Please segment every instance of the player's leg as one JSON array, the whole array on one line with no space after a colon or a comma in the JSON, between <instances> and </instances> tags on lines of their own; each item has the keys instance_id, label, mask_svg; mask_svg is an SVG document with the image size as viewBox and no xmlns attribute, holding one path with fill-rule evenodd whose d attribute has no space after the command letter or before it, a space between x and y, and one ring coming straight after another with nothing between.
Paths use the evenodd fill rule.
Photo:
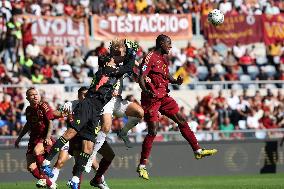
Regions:
<instances>
[{"instance_id":1,"label":"player's leg","mask_svg":"<svg viewBox=\"0 0 284 189\"><path fill-rule=\"evenodd\" d=\"M36 186L39 188L45 188L47 186L53 189L56 188L56 185L51 182L47 176L42 174L37 165L35 156L32 154L27 154L26 156L27 166L27 170L37 179L38 179Z\"/></svg>"},{"instance_id":2,"label":"player's leg","mask_svg":"<svg viewBox=\"0 0 284 189\"><path fill-rule=\"evenodd\" d=\"M115 115L117 115L120 117L125 116L125 114L128 118L128 120L124 127L117 133L119 138L120 137L123 140L126 146L130 148L132 147L131 143L127 135L128 131L135 127L141 120L144 116L144 112L141 106L135 103L124 100L122 102L120 99L120 103L118 108L115 107Z\"/></svg>"},{"instance_id":3,"label":"player's leg","mask_svg":"<svg viewBox=\"0 0 284 189\"><path fill-rule=\"evenodd\" d=\"M85 169L86 163L87 165L88 160L90 157L93 150L94 144L91 140L87 139L89 140L83 140L82 143L82 149L80 153L75 160L75 164L73 170L73 177L72 177L70 185L72 189L77 189L79 188L80 178L82 174Z\"/></svg>"},{"instance_id":4,"label":"player's leg","mask_svg":"<svg viewBox=\"0 0 284 189\"><path fill-rule=\"evenodd\" d=\"M154 122L150 121L147 121L148 130L148 134L145 137L142 145L142 149L141 154L139 166L138 165L137 171L140 177L147 180L149 179L148 173L146 169L146 165L148 162L149 157L151 152L153 142L157 133L157 129L159 125L159 122L155 121Z\"/></svg>"},{"instance_id":5,"label":"player's leg","mask_svg":"<svg viewBox=\"0 0 284 189\"><path fill-rule=\"evenodd\" d=\"M162 106L161 104L160 112L168 117L178 124L179 129L182 135L187 141L190 145L195 154L195 158L197 159L201 159L202 157L212 155L216 153L218 151L215 149L209 150L201 149L195 136L195 135L188 124L185 118L179 113L179 109L177 104L175 100L173 98L169 97L165 97L162 101Z\"/></svg>"},{"instance_id":6,"label":"player's leg","mask_svg":"<svg viewBox=\"0 0 284 189\"><path fill-rule=\"evenodd\" d=\"M47 155L44 161L43 162L41 167L44 173L51 178L54 176L50 167L50 163L51 161L64 145L76 135L78 131L73 128L69 127L65 132L59 139L57 139L55 143L52 147L50 151Z\"/></svg>"},{"instance_id":7,"label":"player's leg","mask_svg":"<svg viewBox=\"0 0 284 189\"><path fill-rule=\"evenodd\" d=\"M42 179L40 171L37 166L36 160L33 154L27 154L26 157L27 165L27 169L34 177L38 179Z\"/></svg>"},{"instance_id":8,"label":"player's leg","mask_svg":"<svg viewBox=\"0 0 284 189\"><path fill-rule=\"evenodd\" d=\"M54 175L54 177L50 179L54 184L57 180L61 169L68 160L72 157L68 152L69 145L65 145L61 150L59 154L58 158L53 168L52 172ZM68 142L67 144L69 144Z\"/></svg>"},{"instance_id":9,"label":"player's leg","mask_svg":"<svg viewBox=\"0 0 284 189\"><path fill-rule=\"evenodd\" d=\"M101 124L101 129L97 134L96 141L94 145L94 148L89 160L88 161L85 168L85 170L88 174L91 170L91 169L93 161L96 157L97 152L100 150L106 139L106 137L109 132L111 128L112 122L112 114L110 113L105 113L101 116L101 120L102 126Z\"/></svg>"},{"instance_id":10,"label":"player's leg","mask_svg":"<svg viewBox=\"0 0 284 189\"><path fill-rule=\"evenodd\" d=\"M100 118L101 122L101 129L97 134L96 140L92 154L90 158L87 163L85 170L88 174L91 170L92 164L93 163L93 159L95 159L97 153L100 149L104 143L106 139L107 134L109 133L112 125L112 117L114 109L115 104L117 100L117 98L116 97L112 97L112 98L103 108L103 112Z\"/></svg>"},{"instance_id":11,"label":"player's leg","mask_svg":"<svg viewBox=\"0 0 284 189\"><path fill-rule=\"evenodd\" d=\"M100 162L99 165L98 169L97 169L95 177L90 181L90 185L97 187L101 189L110 189L105 181L103 176L105 172L106 172L115 156L115 155L112 149L109 144L105 141L102 147L98 152L99 153L103 156L103 157Z\"/></svg>"},{"instance_id":12,"label":"player's leg","mask_svg":"<svg viewBox=\"0 0 284 189\"><path fill-rule=\"evenodd\" d=\"M38 142L40 143L37 143L34 149L33 153L36 160L37 166L39 166L40 167L44 159L44 152L45 152L44 148L44 144L42 142Z\"/></svg>"},{"instance_id":13,"label":"player's leg","mask_svg":"<svg viewBox=\"0 0 284 189\"><path fill-rule=\"evenodd\" d=\"M138 165L137 171L140 177L144 179L149 179L148 173L146 169L146 165L150 155L154 139L157 133L157 129L159 125L159 111L161 104L162 103L158 100L154 99L148 99L142 98L141 100L141 104L143 108L144 112L144 120L146 121L148 129L148 133L145 137L143 142L139 166Z\"/></svg>"},{"instance_id":14,"label":"player's leg","mask_svg":"<svg viewBox=\"0 0 284 189\"><path fill-rule=\"evenodd\" d=\"M83 101L78 104L74 110L73 121L69 123L69 127L68 128L65 132L55 143L45 159L42 166L43 171L50 177L52 178L53 177L51 168L50 167L50 162L54 157L66 143L74 137L79 132L80 132L89 120L92 115L91 114L90 109L94 104L92 103L92 99L86 98Z\"/></svg>"}]
</instances>

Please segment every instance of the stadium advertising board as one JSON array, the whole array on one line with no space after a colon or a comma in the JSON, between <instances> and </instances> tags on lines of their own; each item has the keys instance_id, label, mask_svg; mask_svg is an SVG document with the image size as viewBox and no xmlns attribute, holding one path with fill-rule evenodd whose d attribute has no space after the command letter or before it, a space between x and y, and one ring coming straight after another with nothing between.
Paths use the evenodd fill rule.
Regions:
<instances>
[{"instance_id":1,"label":"stadium advertising board","mask_svg":"<svg viewBox=\"0 0 284 189\"><path fill-rule=\"evenodd\" d=\"M37 40L37 44L41 46L46 45L46 41L51 41L51 46L60 47L65 46L68 40L71 44L71 45L80 47L80 46L84 45L88 46L88 29L87 20L74 20L69 17L55 17L43 16L39 17L27 15L29 16L22 16L27 18L29 22L34 22L32 26L31 30L33 37ZM21 18L23 17L18 17Z\"/></svg>"},{"instance_id":2,"label":"stadium advertising board","mask_svg":"<svg viewBox=\"0 0 284 189\"><path fill-rule=\"evenodd\" d=\"M205 158L201 160L195 160L190 146L185 142L154 143L152 152L148 166L151 176L191 176L214 175L232 175L249 174L272 173L284 173L284 146L282 146L280 140L251 140L204 142L199 143L206 148L214 148L218 149L218 153L211 157ZM14 149L16 148L6 148L2 147L0 150L0 182L14 182L17 180L34 180L31 174L26 171L26 162L25 158L26 148ZM116 155L107 174L107 178L130 178L137 177L136 168L139 162L141 148L141 144L135 144L134 148L128 149L122 144L111 144ZM72 168L74 164L73 158L64 167L58 179L67 181L72 175ZM83 178L90 179L95 175L91 174L87 175Z\"/></svg>"},{"instance_id":3,"label":"stadium advertising board","mask_svg":"<svg viewBox=\"0 0 284 189\"><path fill-rule=\"evenodd\" d=\"M263 32L261 20L261 16L253 15L225 15L225 18L224 23L218 26L217 27L210 24L207 20L207 16L203 17L202 18L202 26L205 38L208 39L209 44L213 44L216 39L220 40L224 43L229 46L233 46L237 41L241 43L242 44L248 44L257 42L261 42L263 39Z\"/></svg>"},{"instance_id":4,"label":"stadium advertising board","mask_svg":"<svg viewBox=\"0 0 284 189\"><path fill-rule=\"evenodd\" d=\"M284 39L284 14L281 14L277 15L263 15L262 18L264 31L264 40L266 44L269 44L274 43L280 41L281 43Z\"/></svg>"},{"instance_id":5,"label":"stadium advertising board","mask_svg":"<svg viewBox=\"0 0 284 189\"><path fill-rule=\"evenodd\" d=\"M156 38L156 36L162 33L170 36L174 39L190 39L192 36L192 28L191 15L187 14L166 14L136 15L129 14L117 16L118 15L98 16L93 16L93 22L92 33L95 39L103 40L112 38L117 37L124 37L141 40L146 39L152 40Z\"/></svg>"}]
</instances>

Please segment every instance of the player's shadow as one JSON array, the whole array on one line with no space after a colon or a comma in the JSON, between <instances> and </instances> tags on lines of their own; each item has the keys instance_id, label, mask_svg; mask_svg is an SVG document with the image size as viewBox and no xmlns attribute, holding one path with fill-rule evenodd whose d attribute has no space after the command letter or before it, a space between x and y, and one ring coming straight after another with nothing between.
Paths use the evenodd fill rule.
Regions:
<instances>
[{"instance_id":1,"label":"player's shadow","mask_svg":"<svg viewBox=\"0 0 284 189\"><path fill-rule=\"evenodd\" d=\"M264 165L261 169L260 172L261 174L270 173L276 173L276 170L278 158L278 141L268 141L270 142L266 142L265 149L264 157Z\"/></svg>"}]
</instances>

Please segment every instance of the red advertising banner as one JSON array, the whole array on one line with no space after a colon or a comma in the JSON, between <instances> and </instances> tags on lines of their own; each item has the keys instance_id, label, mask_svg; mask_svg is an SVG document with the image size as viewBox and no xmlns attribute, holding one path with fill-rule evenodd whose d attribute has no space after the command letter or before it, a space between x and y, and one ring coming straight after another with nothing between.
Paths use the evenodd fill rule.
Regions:
<instances>
[{"instance_id":1,"label":"red advertising banner","mask_svg":"<svg viewBox=\"0 0 284 189\"><path fill-rule=\"evenodd\" d=\"M125 37L135 39L140 39L151 40L155 39L158 35L162 33L169 36L174 39L190 39L192 36L192 26L191 15L187 14L162 14L140 15L136 15L126 14L128 15L115 16L117 15L99 16L93 16L93 25L92 29L94 38L97 39L104 40L111 39L115 37Z\"/></svg>"},{"instance_id":2,"label":"red advertising banner","mask_svg":"<svg viewBox=\"0 0 284 189\"><path fill-rule=\"evenodd\" d=\"M82 20L76 21L69 17L55 17L43 16L39 17L27 15L29 16L22 16L27 18L28 22L33 22L31 30L33 36L37 41L37 45L44 46L46 43L46 41L51 41L51 46L60 47L65 46L68 40L73 46L81 47L80 46L84 45L88 46L88 42L89 40L87 20Z\"/></svg>"},{"instance_id":3,"label":"red advertising banner","mask_svg":"<svg viewBox=\"0 0 284 189\"><path fill-rule=\"evenodd\" d=\"M276 15L263 15L262 18L263 23L264 27L263 31L264 35L264 41L267 45L268 44L274 43L280 41L284 41L284 14L280 14Z\"/></svg>"},{"instance_id":4,"label":"red advertising banner","mask_svg":"<svg viewBox=\"0 0 284 189\"><path fill-rule=\"evenodd\" d=\"M262 22L261 16L255 15L225 15L225 20L223 24L219 26L214 26L207 21L207 17L203 17L202 20L202 25L205 37L211 45L217 39L221 40L224 43L229 46L233 46L237 41L241 43L242 44L247 44L264 41L263 40L263 32L262 25L261 20Z\"/></svg>"}]
</instances>

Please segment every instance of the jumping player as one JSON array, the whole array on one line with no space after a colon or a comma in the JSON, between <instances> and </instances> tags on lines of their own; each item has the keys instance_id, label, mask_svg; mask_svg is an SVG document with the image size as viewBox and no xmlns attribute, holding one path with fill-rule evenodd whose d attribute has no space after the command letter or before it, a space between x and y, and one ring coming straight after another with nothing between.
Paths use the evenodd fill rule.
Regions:
<instances>
[{"instance_id":1,"label":"jumping player","mask_svg":"<svg viewBox=\"0 0 284 189\"><path fill-rule=\"evenodd\" d=\"M51 151L43 162L42 167L43 170L48 176L53 177L52 171L50 167L50 162L60 149L71 139L78 133L84 139L82 142L82 151L77 159L76 157L75 167L73 173L73 177L71 181L71 189L78 189L79 184L80 180L79 178L85 168L85 166L93 150L93 145L95 141L95 129L100 118L101 111L102 109L112 97L114 86L118 79L126 73L131 73L135 62L135 58L136 54L132 49L127 48L124 46L113 54L109 59L104 67L101 67L96 74L88 91L85 99L81 102L76 107L74 111L74 119L70 126L63 135L56 142L52 148ZM123 60L128 63L119 67L115 64L120 62L119 59ZM114 60L114 56L120 57L115 59Z\"/></svg>"},{"instance_id":2,"label":"jumping player","mask_svg":"<svg viewBox=\"0 0 284 189\"><path fill-rule=\"evenodd\" d=\"M181 85L183 83L183 79L179 76L176 80L169 74L169 63L164 55L167 55L172 47L170 37L162 34L157 37L156 41L156 45L155 49L147 54L142 63L141 68L141 72L139 79L139 83L142 90L141 97L141 104L144 110L144 119L147 123L148 127L148 133L146 136L142 145L142 150L141 154L140 163L137 169L139 176L145 179L149 179L148 173L146 169L146 165L152 148L152 144L155 137L157 133L157 129L159 125L159 112L164 115L168 117L178 124L179 129L183 137L187 140L194 152L196 159L200 159L206 156L214 155L218 151L215 149L209 150L203 149L199 146L198 142L194 134L191 130L187 122L179 112L179 108L175 100L169 96L168 83ZM145 82L146 76L152 81L150 82Z\"/></svg>"},{"instance_id":3,"label":"jumping player","mask_svg":"<svg viewBox=\"0 0 284 189\"><path fill-rule=\"evenodd\" d=\"M62 110L55 110L53 113L55 117L67 117L67 126L70 121L72 121L72 113L78 103L84 99L86 94L88 90L87 87L81 87L78 91L78 100L70 101L72 102L67 102L63 105ZM68 153L69 147L69 142L67 142L61 149L59 153L58 158L53 168L52 172L54 176L50 179L54 184L57 180L61 169L64 165L72 156Z\"/></svg>"},{"instance_id":4,"label":"jumping player","mask_svg":"<svg viewBox=\"0 0 284 189\"><path fill-rule=\"evenodd\" d=\"M121 117L128 116L128 121L125 125L117 134L124 142L127 147L130 148L132 147L127 135L128 131L137 125L144 116L144 112L141 106L135 103L126 100L122 100L121 96L123 85L123 78L121 77L116 84L115 90L114 90L112 99L104 106L102 115L101 120L102 125L100 130L97 136L96 141L93 152L86 166L85 171L90 172L93 160L95 158L98 151L104 143L107 135L111 129L112 121L112 116ZM117 40L113 42L119 52L124 46L124 40ZM130 43L130 49L137 44L134 43ZM112 54L114 52L109 52ZM118 63L122 64L123 62ZM119 60L116 61L119 62Z\"/></svg>"},{"instance_id":5,"label":"jumping player","mask_svg":"<svg viewBox=\"0 0 284 189\"><path fill-rule=\"evenodd\" d=\"M47 176L40 171L40 167L44 159L44 155L49 151L53 143L51 137L52 131L52 127L53 111L46 102L41 102L39 94L37 90L33 87L26 90L26 97L30 104L26 109L26 117L27 121L24 127L20 133L15 143L15 147L19 148L19 143L24 135L28 132L30 132L30 137L28 145L27 154L26 152L27 168L29 172L31 172L34 177L38 179L37 187L43 187L47 186L52 189L56 189L56 185L51 182Z\"/></svg>"},{"instance_id":6,"label":"jumping player","mask_svg":"<svg viewBox=\"0 0 284 189\"><path fill-rule=\"evenodd\" d=\"M58 159L57 160L53 168L52 173L55 175L50 179L54 184L57 180L61 169L68 160L73 156L76 158L79 156L80 151L82 147L81 142L82 144L82 140L83 139L78 136L76 136L69 142L64 145L59 153ZM86 94L88 90L87 87L81 87L78 91L78 100L70 101L72 102L66 102L63 106L61 111L57 110L53 112L54 116L57 117L63 117L67 116L67 123L68 123L73 120L72 119L72 113L78 103L84 99ZM103 146L99 152L102 156L106 157L108 160L112 160L114 156L114 155L113 151L103 145ZM103 174L102 177L102 183L97 184L102 188L102 185L105 189L109 188L105 180ZM95 158L92 163L92 166L94 170L98 170L99 166ZM96 183L92 182L92 184L94 187Z\"/></svg>"}]
</instances>

